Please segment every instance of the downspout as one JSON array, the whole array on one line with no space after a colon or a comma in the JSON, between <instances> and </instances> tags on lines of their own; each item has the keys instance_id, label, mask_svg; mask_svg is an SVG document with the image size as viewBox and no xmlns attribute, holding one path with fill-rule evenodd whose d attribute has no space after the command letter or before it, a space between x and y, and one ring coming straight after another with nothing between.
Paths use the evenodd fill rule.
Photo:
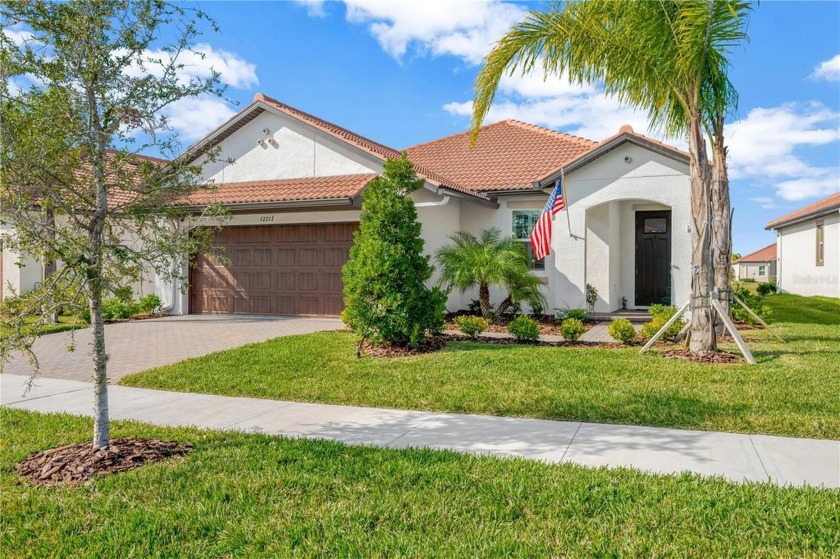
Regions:
<instances>
[{"instance_id":1,"label":"downspout","mask_svg":"<svg viewBox=\"0 0 840 559\"><path fill-rule=\"evenodd\" d=\"M443 200L435 202L431 202L415 203L415 208L433 207L437 207L447 205L449 202L451 197L447 195L443 195Z\"/></svg>"}]
</instances>

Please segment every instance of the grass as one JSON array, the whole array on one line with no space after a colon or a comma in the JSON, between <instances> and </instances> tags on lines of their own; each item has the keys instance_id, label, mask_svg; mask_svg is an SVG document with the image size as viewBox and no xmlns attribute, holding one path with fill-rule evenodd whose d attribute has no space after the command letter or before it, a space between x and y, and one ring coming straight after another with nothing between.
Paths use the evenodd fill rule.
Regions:
<instances>
[{"instance_id":1,"label":"grass","mask_svg":"<svg viewBox=\"0 0 840 559\"><path fill-rule=\"evenodd\" d=\"M37 335L43 335L61 332L88 327L87 323L74 316L62 315L58 317L57 322L43 325L37 330ZM8 331L8 327L4 325L0 327L0 338L3 337L4 332ZM34 317L29 322L34 324L35 320Z\"/></svg>"},{"instance_id":2,"label":"grass","mask_svg":"<svg viewBox=\"0 0 840 559\"><path fill-rule=\"evenodd\" d=\"M840 548L837 491L808 488L781 488L763 484L741 485L689 475L660 477L627 470L605 470L421 450L385 450L321 441L292 440L266 436L151 427L135 423L113 422L113 436L154 437L193 443L196 447L187 457L101 478L81 487L36 488L17 479L12 465L33 452L88 439L91 429L89 419L2 409L3 436L0 445L0 546L4 557L312 557L525 557L548 556L579 557L733 557L829 557Z\"/></svg>"},{"instance_id":3,"label":"grass","mask_svg":"<svg viewBox=\"0 0 840 559\"><path fill-rule=\"evenodd\" d=\"M665 359L654 353L640 355L637 348L613 349L486 345L472 342L451 343L443 352L403 358L354 358L354 337L347 332L321 333L281 338L209 355L126 377L119 384L179 391L366 406L642 425L836 439L840 436L840 299L772 295L766 299L773 311L774 327L789 343L779 344L765 331L755 330L744 333L759 365L708 365Z\"/></svg>"}]
</instances>

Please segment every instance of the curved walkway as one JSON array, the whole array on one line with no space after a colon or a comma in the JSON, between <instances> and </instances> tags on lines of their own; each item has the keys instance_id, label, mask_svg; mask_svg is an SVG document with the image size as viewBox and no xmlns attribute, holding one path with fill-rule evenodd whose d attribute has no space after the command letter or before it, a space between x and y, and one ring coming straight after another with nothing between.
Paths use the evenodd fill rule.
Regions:
<instances>
[{"instance_id":1,"label":"curved walkway","mask_svg":"<svg viewBox=\"0 0 840 559\"><path fill-rule=\"evenodd\" d=\"M667 474L689 471L707 476L723 476L735 482L766 481L781 485L807 485L840 488L840 441L836 441L642 427L379 409L171 392L119 386L109 387L111 418L130 419L164 426L195 426L203 428L333 440L386 447L430 447L461 452L511 456L556 463L569 462L590 466L630 467L654 473ZM40 412L64 412L90 416L93 399L91 383L47 378L38 379L36 387L23 397L25 376L0 375L0 404Z\"/></svg>"},{"instance_id":2,"label":"curved walkway","mask_svg":"<svg viewBox=\"0 0 840 559\"><path fill-rule=\"evenodd\" d=\"M145 320L136 320L105 325L106 351L109 355L108 368L109 379L114 382L129 374L182 361L186 359L283 336L342 329L343 325L339 319L238 315L184 315ZM40 376L47 378L87 381L92 379L92 364L89 351L92 336L90 328L80 330L44 335L37 339L33 348L40 364ZM21 357L6 364L4 373L31 375L32 367L25 358ZM72 353L66 350L71 343L77 348Z\"/></svg>"}]
</instances>

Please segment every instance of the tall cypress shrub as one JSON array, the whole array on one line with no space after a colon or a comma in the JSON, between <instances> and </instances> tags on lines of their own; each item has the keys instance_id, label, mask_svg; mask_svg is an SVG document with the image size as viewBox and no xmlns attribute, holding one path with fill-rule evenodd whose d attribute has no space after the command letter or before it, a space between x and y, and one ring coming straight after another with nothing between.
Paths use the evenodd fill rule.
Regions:
<instances>
[{"instance_id":1,"label":"tall cypress shrub","mask_svg":"<svg viewBox=\"0 0 840 559\"><path fill-rule=\"evenodd\" d=\"M392 345L404 347L416 347L425 335L441 332L444 322L446 295L442 290L425 286L434 270L429 257L423 255L424 242L414 203L409 194L422 186L424 181L416 178L412 165L404 152L401 158L386 161L381 177L370 182L365 192L360 219L360 229L356 232L349 259L343 269L345 311L343 315L344 322L360 337L357 355L366 339L377 345Z\"/></svg>"}]
</instances>

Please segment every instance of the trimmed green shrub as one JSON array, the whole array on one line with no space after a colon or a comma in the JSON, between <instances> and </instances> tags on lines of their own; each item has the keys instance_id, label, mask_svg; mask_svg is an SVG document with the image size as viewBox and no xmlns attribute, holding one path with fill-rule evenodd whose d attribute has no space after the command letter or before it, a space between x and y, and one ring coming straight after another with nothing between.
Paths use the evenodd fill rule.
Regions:
<instances>
[{"instance_id":1,"label":"trimmed green shrub","mask_svg":"<svg viewBox=\"0 0 840 559\"><path fill-rule=\"evenodd\" d=\"M577 318L571 317L563 321L560 328L562 335L564 339L573 343L577 342L586 329L583 322Z\"/></svg>"},{"instance_id":2,"label":"trimmed green shrub","mask_svg":"<svg viewBox=\"0 0 840 559\"><path fill-rule=\"evenodd\" d=\"M771 281L760 283L756 287L758 295L762 296L766 296L776 292L777 286L775 281L771 280Z\"/></svg>"},{"instance_id":3,"label":"trimmed green shrub","mask_svg":"<svg viewBox=\"0 0 840 559\"><path fill-rule=\"evenodd\" d=\"M463 333L468 335L474 339L477 339L480 334L489 327L489 322L484 318L477 316L460 316L455 319L455 323L458 329Z\"/></svg>"},{"instance_id":4,"label":"trimmed green shrub","mask_svg":"<svg viewBox=\"0 0 840 559\"><path fill-rule=\"evenodd\" d=\"M112 320L127 319L140 312L139 304L129 301L125 301L119 298L115 297L107 299L102 302L102 312L103 320Z\"/></svg>"},{"instance_id":5,"label":"trimmed green shrub","mask_svg":"<svg viewBox=\"0 0 840 559\"><path fill-rule=\"evenodd\" d=\"M141 312L151 314L159 312L162 307L162 302L160 298L157 294L152 293L145 296L146 297L141 298L138 305L141 311Z\"/></svg>"},{"instance_id":6,"label":"trimmed green shrub","mask_svg":"<svg viewBox=\"0 0 840 559\"><path fill-rule=\"evenodd\" d=\"M641 333L642 337L649 339L653 337L667 322L671 317L664 314L654 315L651 321L647 322L642 326ZM667 329L659 339L662 340L675 340L678 336L684 326L683 320L677 320Z\"/></svg>"},{"instance_id":7,"label":"trimmed green shrub","mask_svg":"<svg viewBox=\"0 0 840 559\"><path fill-rule=\"evenodd\" d=\"M621 342L626 345L632 345L637 335L635 328L629 320L625 319L619 319L611 321L608 330L609 335L614 339Z\"/></svg>"},{"instance_id":8,"label":"trimmed green shrub","mask_svg":"<svg viewBox=\"0 0 840 559\"><path fill-rule=\"evenodd\" d=\"M532 318L525 316L520 316L508 324L508 330L519 342L528 341L534 341L538 340L540 333L538 323Z\"/></svg>"},{"instance_id":9,"label":"trimmed green shrub","mask_svg":"<svg viewBox=\"0 0 840 559\"><path fill-rule=\"evenodd\" d=\"M439 288L428 288L425 283L432 277L433 269L428 256L423 255L424 243L414 203L409 194L422 186L425 181L416 178L412 164L403 152L402 158L389 160L384 164L382 175L369 183L365 192L360 219L360 229L355 234L348 261L343 269L345 311L343 315L345 322L361 339L357 353L366 339L375 344L414 347L428 334L440 333L444 324L446 294Z\"/></svg>"},{"instance_id":10,"label":"trimmed green shrub","mask_svg":"<svg viewBox=\"0 0 840 559\"><path fill-rule=\"evenodd\" d=\"M569 318L573 318L578 320L581 322L586 322L589 316L589 312L585 309L581 308L573 308L569 309L566 309L564 319Z\"/></svg>"},{"instance_id":11,"label":"trimmed green shrub","mask_svg":"<svg viewBox=\"0 0 840 559\"><path fill-rule=\"evenodd\" d=\"M666 316L666 321L676 313L678 309L675 306L659 304L654 304L649 307L648 311L649 315L653 317L660 316Z\"/></svg>"},{"instance_id":12,"label":"trimmed green shrub","mask_svg":"<svg viewBox=\"0 0 840 559\"><path fill-rule=\"evenodd\" d=\"M770 314L770 308L764 304L764 297L752 294L748 289L742 286L733 286L733 294L746 304L750 309L763 319L767 319ZM732 318L736 321L751 325L755 325L757 322L754 317L733 300L730 306Z\"/></svg>"}]
</instances>

